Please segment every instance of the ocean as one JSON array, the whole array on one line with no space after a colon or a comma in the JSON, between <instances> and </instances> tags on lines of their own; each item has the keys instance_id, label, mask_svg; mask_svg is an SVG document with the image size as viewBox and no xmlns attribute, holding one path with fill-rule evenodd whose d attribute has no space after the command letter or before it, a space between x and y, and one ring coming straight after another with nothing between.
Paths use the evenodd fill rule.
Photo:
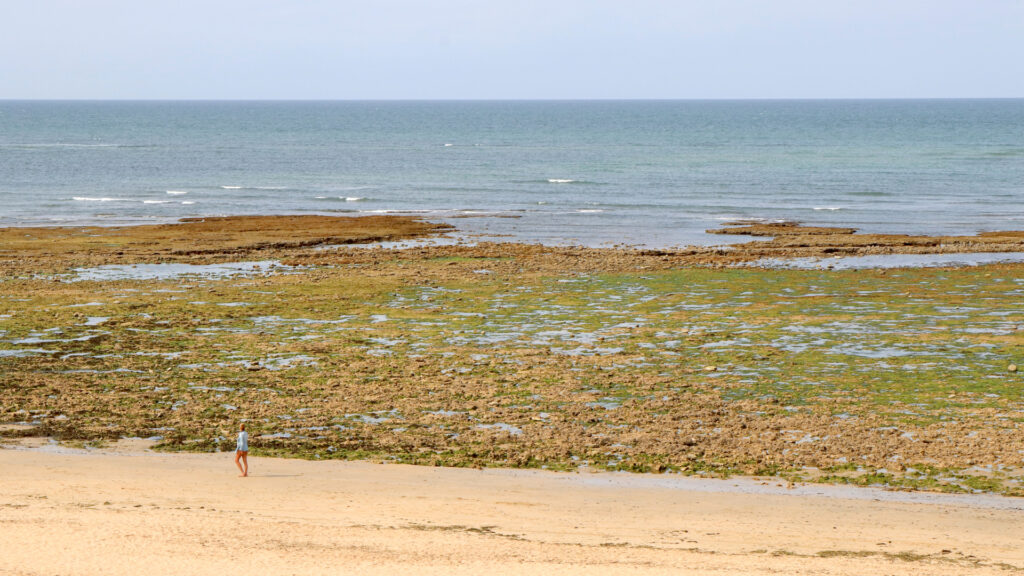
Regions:
<instances>
[{"instance_id":1,"label":"ocean","mask_svg":"<svg viewBox=\"0 0 1024 576\"><path fill-rule=\"evenodd\" d=\"M450 223L466 234L525 242L598 246L622 244L656 247L723 243L730 238L703 233L736 219L791 220L811 225L848 225L869 233L970 234L987 230L1024 229L1024 99L999 100L757 101L385 101L346 102L0 101L0 226L156 224L186 217L253 214L411 214Z\"/></svg>"}]
</instances>

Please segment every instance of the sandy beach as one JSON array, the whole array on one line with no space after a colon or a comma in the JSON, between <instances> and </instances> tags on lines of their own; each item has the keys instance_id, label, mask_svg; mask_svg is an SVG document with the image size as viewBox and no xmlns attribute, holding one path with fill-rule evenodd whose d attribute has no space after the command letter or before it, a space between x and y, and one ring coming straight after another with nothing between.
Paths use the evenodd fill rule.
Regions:
<instances>
[{"instance_id":1,"label":"sandy beach","mask_svg":"<svg viewBox=\"0 0 1024 576\"><path fill-rule=\"evenodd\" d=\"M99 452L58 448L0 450L0 573L13 575L98 574L340 574L554 574L722 574L1005 574L1024 570L1024 550L1018 545L1024 500L1004 497L883 492L878 490L807 485L787 487L774 480L737 479L717 480L672 476L437 468L372 463L253 458L251 478L238 479L229 454L161 454L131 445Z\"/></svg>"}]
</instances>

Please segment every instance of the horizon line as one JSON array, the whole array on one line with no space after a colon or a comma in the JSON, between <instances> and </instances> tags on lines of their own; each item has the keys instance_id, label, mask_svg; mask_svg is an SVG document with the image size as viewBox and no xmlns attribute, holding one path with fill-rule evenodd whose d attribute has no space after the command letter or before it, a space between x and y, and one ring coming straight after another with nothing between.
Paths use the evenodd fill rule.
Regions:
<instances>
[{"instance_id":1,"label":"horizon line","mask_svg":"<svg viewBox=\"0 0 1024 576\"><path fill-rule=\"evenodd\" d=\"M621 98L588 97L572 98L156 98L28 98L0 98L0 102L252 102L322 102L453 102L756 102L787 101L834 101L838 102L869 101L972 101L995 100L1024 100L1024 96L921 96L917 97L734 97L712 98L657 98L653 97Z\"/></svg>"}]
</instances>

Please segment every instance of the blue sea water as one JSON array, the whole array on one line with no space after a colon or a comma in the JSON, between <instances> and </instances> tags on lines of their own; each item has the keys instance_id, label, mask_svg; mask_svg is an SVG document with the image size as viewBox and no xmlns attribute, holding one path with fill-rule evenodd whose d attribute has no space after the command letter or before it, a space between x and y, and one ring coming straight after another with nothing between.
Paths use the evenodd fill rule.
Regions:
<instances>
[{"instance_id":1,"label":"blue sea water","mask_svg":"<svg viewBox=\"0 0 1024 576\"><path fill-rule=\"evenodd\" d=\"M734 219L794 220L816 225L842 224L873 232L969 234L985 230L1024 229L1024 99L1000 100L794 101L323 102L56 102L0 101L0 225L112 225L174 221L183 217L244 214L413 214L453 224L467 233L554 244L666 246L721 243L728 239L703 232Z\"/></svg>"}]
</instances>

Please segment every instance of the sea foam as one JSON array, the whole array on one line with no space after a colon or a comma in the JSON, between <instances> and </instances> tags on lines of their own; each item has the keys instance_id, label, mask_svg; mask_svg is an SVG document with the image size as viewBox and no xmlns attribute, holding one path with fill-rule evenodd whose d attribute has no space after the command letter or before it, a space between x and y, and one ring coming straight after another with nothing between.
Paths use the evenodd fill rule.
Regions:
<instances>
[{"instance_id":1,"label":"sea foam","mask_svg":"<svg viewBox=\"0 0 1024 576\"><path fill-rule=\"evenodd\" d=\"M333 197L323 196L316 196L315 199L320 200L339 200L347 202L358 202L367 200L366 197L340 196Z\"/></svg>"},{"instance_id":2,"label":"sea foam","mask_svg":"<svg viewBox=\"0 0 1024 576\"><path fill-rule=\"evenodd\" d=\"M221 185L220 188L227 190L286 190L289 188L285 186L251 186L229 185Z\"/></svg>"}]
</instances>

